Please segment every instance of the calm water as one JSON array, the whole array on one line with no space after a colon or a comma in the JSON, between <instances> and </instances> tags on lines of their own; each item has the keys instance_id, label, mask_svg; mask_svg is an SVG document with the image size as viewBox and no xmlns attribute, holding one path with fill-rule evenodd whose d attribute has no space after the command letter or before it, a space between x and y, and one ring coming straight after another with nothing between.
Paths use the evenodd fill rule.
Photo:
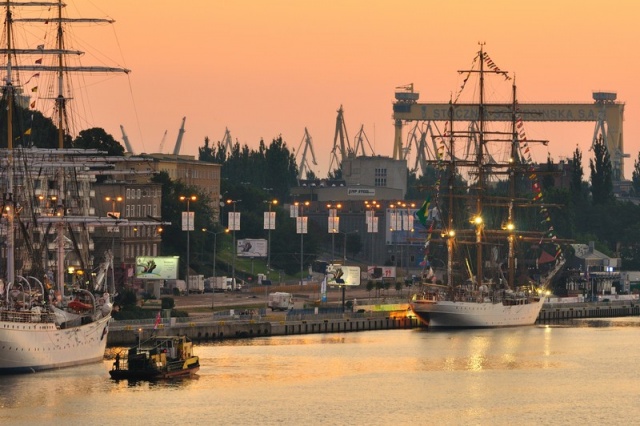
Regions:
<instances>
[{"instance_id":1,"label":"calm water","mask_svg":"<svg viewBox=\"0 0 640 426\"><path fill-rule=\"evenodd\" d=\"M201 358L201 369L196 379L151 384L110 381L108 374L111 362L32 375L0 377L0 424L130 425L223 424L235 425L294 424L352 425L467 424L640 424L640 318L586 321L564 326L538 326L507 329L442 332L403 330L265 338L198 345L195 350Z\"/></svg>"}]
</instances>

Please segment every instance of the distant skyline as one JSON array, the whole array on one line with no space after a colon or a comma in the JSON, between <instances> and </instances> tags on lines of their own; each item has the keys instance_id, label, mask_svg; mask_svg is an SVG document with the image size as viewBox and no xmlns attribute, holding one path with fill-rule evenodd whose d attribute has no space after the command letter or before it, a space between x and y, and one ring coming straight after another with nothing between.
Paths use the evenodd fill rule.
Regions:
<instances>
[{"instance_id":1,"label":"distant skyline","mask_svg":"<svg viewBox=\"0 0 640 426\"><path fill-rule=\"evenodd\" d=\"M447 102L460 85L458 71L469 67L480 42L500 68L517 75L520 103L592 103L592 91L614 91L625 105L624 144L629 158L625 160L625 178L629 179L640 148L640 61L638 52L640 4L635 1L554 0L522 1L503 0L401 1L352 0L333 1L257 0L190 0L181 4L164 0L88 0L67 2L69 16L111 17L116 20L112 30L73 32L82 38L81 50L101 52L100 64L118 64L132 70L129 77L116 76L102 79L87 86L87 96L91 96L90 117L81 127L102 127L122 143L120 125L124 126L135 152L158 152L163 135L167 131L163 152L172 152L183 116L187 118L181 154L195 155L207 136L215 146L228 128L234 140L255 150L261 138L268 144L281 134L290 150L298 150L306 127L311 135L318 165L311 168L320 177L327 176L338 108L343 107L349 137L352 141L362 125L377 155L392 156L394 132L392 114L395 88L412 83L422 102ZM533 161L544 162L549 154L552 159L570 158L577 145L582 149L585 169L593 153L589 151L595 124L543 123L526 127L529 137L550 140L548 147L538 146L533 150ZM95 59L88 54L83 63L90 64Z\"/></svg>"}]
</instances>

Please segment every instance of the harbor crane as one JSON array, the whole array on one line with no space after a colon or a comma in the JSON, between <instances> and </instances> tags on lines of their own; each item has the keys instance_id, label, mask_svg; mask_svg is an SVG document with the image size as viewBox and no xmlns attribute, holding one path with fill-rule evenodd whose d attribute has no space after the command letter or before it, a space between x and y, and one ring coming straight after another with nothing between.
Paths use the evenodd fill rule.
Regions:
<instances>
[{"instance_id":1,"label":"harbor crane","mask_svg":"<svg viewBox=\"0 0 640 426\"><path fill-rule=\"evenodd\" d=\"M227 158L230 156L233 149L232 139L231 134L228 128L226 126L224 135L222 139L222 145L224 146Z\"/></svg>"},{"instance_id":2,"label":"harbor crane","mask_svg":"<svg viewBox=\"0 0 640 426\"><path fill-rule=\"evenodd\" d=\"M360 125L362 126L356 135L354 141L354 155L358 155L359 150L362 156L366 156L365 148L364 144L365 140L373 157L375 154L374 150L364 130L364 125Z\"/></svg>"},{"instance_id":3,"label":"harbor crane","mask_svg":"<svg viewBox=\"0 0 640 426\"><path fill-rule=\"evenodd\" d=\"M342 104L338 111L336 122L336 128L334 138L334 144L331 153L331 158L329 168L329 173L331 173L335 160L335 167L340 168L343 160L347 158L353 154L353 151L350 145L345 123L344 120L344 114ZM340 158L338 156L338 149Z\"/></svg>"},{"instance_id":4,"label":"harbor crane","mask_svg":"<svg viewBox=\"0 0 640 426\"><path fill-rule=\"evenodd\" d=\"M317 163L312 143L312 139L306 127L305 126L304 135L298 148L297 153L299 153L303 143L304 143L304 148L302 152L300 161L298 167L298 180L305 179L305 172L307 174L312 171L308 163L307 154L309 150L311 154L312 165L317 165Z\"/></svg>"},{"instance_id":5,"label":"harbor crane","mask_svg":"<svg viewBox=\"0 0 640 426\"><path fill-rule=\"evenodd\" d=\"M159 147L159 152L162 153L163 153L163 151L167 135L167 131L166 129L161 140Z\"/></svg>"}]
</instances>

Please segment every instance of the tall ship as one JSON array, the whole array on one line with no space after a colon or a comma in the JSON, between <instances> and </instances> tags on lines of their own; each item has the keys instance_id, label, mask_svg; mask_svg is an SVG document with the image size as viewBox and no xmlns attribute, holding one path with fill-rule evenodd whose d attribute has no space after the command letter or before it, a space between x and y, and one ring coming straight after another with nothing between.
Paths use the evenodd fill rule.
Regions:
<instances>
[{"instance_id":1,"label":"tall ship","mask_svg":"<svg viewBox=\"0 0 640 426\"><path fill-rule=\"evenodd\" d=\"M438 176L434 187L428 188L429 196L416 215L427 228L424 268L420 290L412 298L410 306L419 319L430 328L469 328L522 326L534 324L543 305L551 279L563 266L564 260L559 240L554 233L548 204L544 203L541 187L530 153L531 145L542 141L527 139L517 101L515 78L498 67L481 46L470 68L460 72L464 82L449 104L448 118L443 135L438 140L438 158L432 161ZM502 103L486 103L486 87L489 78L493 79L491 93L496 93L495 80L508 87ZM478 82L471 90L478 96L474 101L461 102L464 92L473 81ZM432 269L436 260L440 260L444 276L438 280ZM488 125L498 121L504 122L502 129L490 129ZM540 258L541 262L527 262L525 256Z\"/></svg>"},{"instance_id":2,"label":"tall ship","mask_svg":"<svg viewBox=\"0 0 640 426\"><path fill-rule=\"evenodd\" d=\"M72 99L68 77L69 73L127 73L125 68L71 66L66 58L84 53L68 49L65 37L69 26L79 22L107 22L111 21L69 18L63 13L65 5L62 1L22 2L2 1L5 16L0 68L3 77L0 125L0 185L3 196L0 229L2 266L0 271L0 374L24 373L96 362L103 360L111 317L113 288L108 288L108 271L113 268L112 252L98 258L93 252L92 232L96 227L121 225L127 221L111 217L97 217L91 204L92 185L100 173L109 167L110 159L104 152L72 148L67 104ZM38 97L38 102L51 103L52 116L47 123L33 121L33 116L38 114L30 95L48 79L55 91ZM38 27L47 34L37 46L18 46L20 30ZM47 145L45 139L55 143Z\"/></svg>"}]
</instances>

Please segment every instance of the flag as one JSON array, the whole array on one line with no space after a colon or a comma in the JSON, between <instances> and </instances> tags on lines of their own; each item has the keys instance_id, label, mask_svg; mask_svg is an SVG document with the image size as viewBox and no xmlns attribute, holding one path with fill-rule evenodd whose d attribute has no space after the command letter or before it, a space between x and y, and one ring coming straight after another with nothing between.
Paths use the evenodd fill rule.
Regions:
<instances>
[{"instance_id":1,"label":"flag","mask_svg":"<svg viewBox=\"0 0 640 426\"><path fill-rule=\"evenodd\" d=\"M36 65L37 64L41 64L42 62L42 58L38 58L40 59L35 60Z\"/></svg>"},{"instance_id":2,"label":"flag","mask_svg":"<svg viewBox=\"0 0 640 426\"><path fill-rule=\"evenodd\" d=\"M31 80L31 79L39 77L39 73L36 73L34 74L24 83L25 85L29 83Z\"/></svg>"},{"instance_id":3,"label":"flag","mask_svg":"<svg viewBox=\"0 0 640 426\"><path fill-rule=\"evenodd\" d=\"M158 311L157 315L155 319L154 328L154 330L156 330L161 322L161 311Z\"/></svg>"},{"instance_id":4,"label":"flag","mask_svg":"<svg viewBox=\"0 0 640 426\"><path fill-rule=\"evenodd\" d=\"M31 128L27 129L24 133L24 135L31 135Z\"/></svg>"},{"instance_id":5,"label":"flag","mask_svg":"<svg viewBox=\"0 0 640 426\"><path fill-rule=\"evenodd\" d=\"M426 226L426 217L428 209L430 202L430 195L428 195L426 199L418 211L416 211L415 215L423 226Z\"/></svg>"},{"instance_id":6,"label":"flag","mask_svg":"<svg viewBox=\"0 0 640 426\"><path fill-rule=\"evenodd\" d=\"M38 86L34 86L31 90L33 92L37 92L38 88Z\"/></svg>"}]
</instances>

